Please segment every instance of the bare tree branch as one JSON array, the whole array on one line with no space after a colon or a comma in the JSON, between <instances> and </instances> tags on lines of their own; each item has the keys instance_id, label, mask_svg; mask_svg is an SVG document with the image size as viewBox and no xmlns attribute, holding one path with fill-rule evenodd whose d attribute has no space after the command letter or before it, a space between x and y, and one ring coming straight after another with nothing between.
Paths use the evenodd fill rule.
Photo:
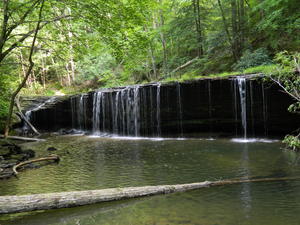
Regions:
<instances>
[{"instance_id":1,"label":"bare tree branch","mask_svg":"<svg viewBox=\"0 0 300 225\"><path fill-rule=\"evenodd\" d=\"M294 87L294 92L296 93L293 93L287 90L288 89L284 87L280 81L271 77L270 77L272 81L273 81L279 85L283 90L293 98L298 101L300 101L300 98L298 94L297 95L297 91Z\"/></svg>"},{"instance_id":2,"label":"bare tree branch","mask_svg":"<svg viewBox=\"0 0 300 225\"><path fill-rule=\"evenodd\" d=\"M17 47L18 47L19 43L23 43L22 42L33 34L35 33L35 29L34 29L25 34L14 43L7 49L3 52L1 53L0 51L0 64L4 58L13 50ZM39 25L39 30L41 29L48 24L52 22L55 22L63 19L68 18L71 16L69 15L62 15L50 21L45 22L41 25ZM40 24L41 22L42 21L37 22Z\"/></svg>"}]
</instances>

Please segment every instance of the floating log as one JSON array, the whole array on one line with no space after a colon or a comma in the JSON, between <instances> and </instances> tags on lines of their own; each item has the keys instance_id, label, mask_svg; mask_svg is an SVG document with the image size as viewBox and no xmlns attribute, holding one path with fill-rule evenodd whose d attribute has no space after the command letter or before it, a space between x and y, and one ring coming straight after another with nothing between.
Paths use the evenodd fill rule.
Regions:
<instances>
[{"instance_id":1,"label":"floating log","mask_svg":"<svg viewBox=\"0 0 300 225\"><path fill-rule=\"evenodd\" d=\"M256 182L260 182L283 181L300 179L299 177L293 178L265 178L257 179L239 180L237 179L231 180L211 181L207 181L196 183L169 185L148 186L138 187L116 188L97 190L81 191L54 193L17 196L0 196L0 214L16 213L21 212L25 212L37 210L46 210L51 209L66 208L104 202L147 196L162 194L167 194L177 192L181 192L208 187L225 185L230 184L234 184Z\"/></svg>"},{"instance_id":2,"label":"floating log","mask_svg":"<svg viewBox=\"0 0 300 225\"><path fill-rule=\"evenodd\" d=\"M45 141L45 139L33 138L26 137L14 136L9 136L5 137L4 135L0 135L0 138L12 139L13 140L28 141L34 141L32 142L37 141Z\"/></svg>"},{"instance_id":3,"label":"floating log","mask_svg":"<svg viewBox=\"0 0 300 225\"><path fill-rule=\"evenodd\" d=\"M14 166L13 169L14 174L16 175L18 174L17 170L18 168L23 166L26 165L37 162L46 161L52 160L57 161L59 161L59 157L56 155L51 155L51 156L40 158L35 159L22 162Z\"/></svg>"}]
</instances>

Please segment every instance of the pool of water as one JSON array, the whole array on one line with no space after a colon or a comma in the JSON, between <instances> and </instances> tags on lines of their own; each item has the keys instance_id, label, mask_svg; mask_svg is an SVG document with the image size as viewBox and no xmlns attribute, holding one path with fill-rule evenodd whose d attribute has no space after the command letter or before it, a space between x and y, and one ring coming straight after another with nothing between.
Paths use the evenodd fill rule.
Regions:
<instances>
[{"instance_id":1,"label":"pool of water","mask_svg":"<svg viewBox=\"0 0 300 225\"><path fill-rule=\"evenodd\" d=\"M210 140L192 139L141 139L119 138L102 138L83 136L57 136L49 138L46 142L24 144L24 148L30 148L36 150L38 157L48 155L47 148L53 146L58 149L56 153L62 157L59 164L51 164L38 169L30 169L20 172L19 177L0 181L0 195L16 195L79 190L97 189L117 187L186 183L233 178L294 177L300 175L300 157L295 153L281 150L281 143L263 139L253 140L248 142L225 139ZM287 181L237 184L227 186L207 188L181 193L120 201L67 209L34 212L0 216L0 224L26 224L30 225L53 224L61 225L70 224L90 225L107 224L182 224L221 225L254 224L275 225L279 224L298 225L300 220L300 180Z\"/></svg>"}]
</instances>

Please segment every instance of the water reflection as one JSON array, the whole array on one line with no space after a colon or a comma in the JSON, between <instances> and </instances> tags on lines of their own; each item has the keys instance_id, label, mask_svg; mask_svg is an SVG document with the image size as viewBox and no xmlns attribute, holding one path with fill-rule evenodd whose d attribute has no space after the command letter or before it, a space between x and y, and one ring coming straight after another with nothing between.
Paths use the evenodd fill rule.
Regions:
<instances>
[{"instance_id":1,"label":"water reflection","mask_svg":"<svg viewBox=\"0 0 300 225\"><path fill-rule=\"evenodd\" d=\"M144 140L132 140L113 138L93 138L82 136L66 136L62 137L52 137L48 141L39 143L27 143L26 147L35 149L39 156L45 155L47 147L54 146L58 149L57 154L61 155L62 159L59 165L51 165L35 170L26 170L21 173L18 180L14 178L0 182L0 195L7 195L94 189L113 187L138 186L197 182L207 180L236 178L243 177L243 179L271 176L297 176L300 172L298 155L283 151L279 142L268 143L260 142L240 143L227 140L205 140L193 139L183 140L165 139L160 141ZM267 183L248 183L229 186L208 188L190 192L144 198L68 209L0 216L0 224L28 224L32 225L39 224L72 225L77 223L82 225L115 224L129 225L154 224L200 224L205 225L220 224L225 225L236 224L247 225L251 224L280 225L284 224L298 225L300 218L300 182L296 181Z\"/></svg>"},{"instance_id":2,"label":"water reflection","mask_svg":"<svg viewBox=\"0 0 300 225\"><path fill-rule=\"evenodd\" d=\"M245 217L248 218L250 217L251 207L251 184L249 183L242 183L241 186L241 199L245 214ZM247 143L242 146L241 165L241 177L243 177L243 179L249 179L251 176L249 166L249 159L248 148L248 144Z\"/></svg>"}]
</instances>

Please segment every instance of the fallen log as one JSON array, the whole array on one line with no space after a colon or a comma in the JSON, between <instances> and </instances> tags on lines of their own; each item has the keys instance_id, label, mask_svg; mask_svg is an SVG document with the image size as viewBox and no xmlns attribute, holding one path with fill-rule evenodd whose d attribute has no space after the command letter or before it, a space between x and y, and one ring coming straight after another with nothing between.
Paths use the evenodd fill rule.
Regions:
<instances>
[{"instance_id":1,"label":"fallen log","mask_svg":"<svg viewBox=\"0 0 300 225\"><path fill-rule=\"evenodd\" d=\"M0 135L0 138L12 139L13 140L29 141L45 141L45 139L33 138L26 137L14 136L9 136L5 137L4 135Z\"/></svg>"},{"instance_id":2,"label":"fallen log","mask_svg":"<svg viewBox=\"0 0 300 225\"><path fill-rule=\"evenodd\" d=\"M195 58L191 60L176 68L172 71L170 72L173 73L174 73L180 70L185 68L193 63L198 60L198 57Z\"/></svg>"},{"instance_id":3,"label":"fallen log","mask_svg":"<svg viewBox=\"0 0 300 225\"><path fill-rule=\"evenodd\" d=\"M57 161L59 161L59 157L56 155L51 155L51 156L40 158L35 159L22 162L14 166L13 169L14 174L16 175L18 174L17 170L18 168L23 166L26 165L37 162L46 161L52 160Z\"/></svg>"},{"instance_id":4,"label":"fallen log","mask_svg":"<svg viewBox=\"0 0 300 225\"><path fill-rule=\"evenodd\" d=\"M234 184L256 182L260 182L283 181L300 179L299 177L293 178L266 178L242 180L235 179L231 180L211 181L207 181L196 183L169 185L148 186L138 187L116 188L97 190L66 192L56 193L40 194L17 196L0 196L0 214L16 213L21 212L25 212L37 210L43 210L73 207L103 202L148 196L162 194L167 194L177 192L181 192L208 187L225 185L230 184Z\"/></svg>"},{"instance_id":5,"label":"fallen log","mask_svg":"<svg viewBox=\"0 0 300 225\"><path fill-rule=\"evenodd\" d=\"M37 136L40 136L41 135L37 130L26 117L22 112L21 107L19 101L19 97L18 95L15 101L15 104L19 112L17 114L30 128Z\"/></svg>"}]
</instances>

